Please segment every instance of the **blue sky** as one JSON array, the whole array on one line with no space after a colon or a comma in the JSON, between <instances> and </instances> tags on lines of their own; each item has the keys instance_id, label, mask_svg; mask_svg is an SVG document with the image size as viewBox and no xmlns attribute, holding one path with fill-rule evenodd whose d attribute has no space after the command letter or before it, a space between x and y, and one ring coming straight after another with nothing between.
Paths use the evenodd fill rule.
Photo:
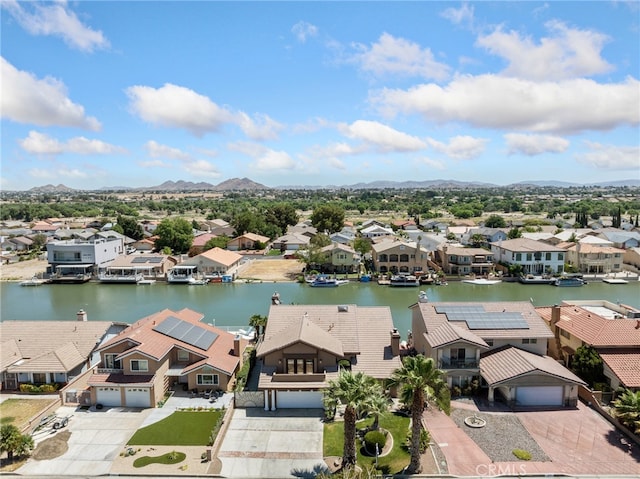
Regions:
<instances>
[{"instance_id":1,"label":"blue sky","mask_svg":"<svg viewBox=\"0 0 640 479\"><path fill-rule=\"evenodd\" d=\"M529 180L559 180L584 183L640 178L640 3L635 2L206 2L21 2L1 0L2 133L0 185L4 190L23 190L50 183L81 189L121 186L155 186L167 180L204 181L215 184L231 178L246 177L269 186L296 185L341 185L359 182L448 179L506 184Z\"/></svg>"}]
</instances>

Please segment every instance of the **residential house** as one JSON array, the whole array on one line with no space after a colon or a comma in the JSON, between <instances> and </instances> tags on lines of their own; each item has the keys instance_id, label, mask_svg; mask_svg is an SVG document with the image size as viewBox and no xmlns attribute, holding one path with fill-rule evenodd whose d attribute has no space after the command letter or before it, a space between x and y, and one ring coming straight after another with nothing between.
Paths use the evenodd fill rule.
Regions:
<instances>
[{"instance_id":1,"label":"residential house","mask_svg":"<svg viewBox=\"0 0 640 479\"><path fill-rule=\"evenodd\" d=\"M630 269L636 273L640 273L640 247L636 247L634 248L629 248L625 250L623 257L623 263Z\"/></svg>"},{"instance_id":2,"label":"residential house","mask_svg":"<svg viewBox=\"0 0 640 479\"><path fill-rule=\"evenodd\" d=\"M509 265L521 265L523 274L533 274L533 275L562 273L564 270L564 265L566 258L566 253L563 249L553 245L525 238L518 238L491 244L491 249L493 253L495 261L501 263Z\"/></svg>"},{"instance_id":3,"label":"residential house","mask_svg":"<svg viewBox=\"0 0 640 479\"><path fill-rule=\"evenodd\" d=\"M360 255L354 249L349 246L338 243L333 243L322 248L321 248L320 252L324 255L325 259L324 263L320 267L321 271L328 273L353 273L359 271L360 261Z\"/></svg>"},{"instance_id":4,"label":"residential house","mask_svg":"<svg viewBox=\"0 0 640 479\"><path fill-rule=\"evenodd\" d=\"M510 406L576 406L578 396L577 388L583 381L546 354L548 340L553 338L553 334L530 302L470 303L466 302L430 303L423 297L419 302L411 306L412 314L411 344L417 353L433 358L446 375L448 386L464 388L475 382L488 388L488 401L493 402L497 395Z\"/></svg>"},{"instance_id":5,"label":"residential house","mask_svg":"<svg viewBox=\"0 0 640 479\"><path fill-rule=\"evenodd\" d=\"M59 279L72 278L77 275L83 275L95 273L111 264L118 256L125 253L125 247L122 239L106 239L85 240L73 239L58 241L47 242L47 259L49 264L48 268L49 272L55 275L52 279Z\"/></svg>"},{"instance_id":6,"label":"residential house","mask_svg":"<svg viewBox=\"0 0 640 479\"><path fill-rule=\"evenodd\" d=\"M496 228L480 227L478 228L470 228L467 233L464 237L464 244L468 244L472 243L472 238L476 235L482 236L483 238L482 244L476 246L484 246L488 247L490 243L498 242L507 240L508 236L504 229Z\"/></svg>"},{"instance_id":7,"label":"residential house","mask_svg":"<svg viewBox=\"0 0 640 479\"><path fill-rule=\"evenodd\" d=\"M576 350L582 346L590 346L596 349L604 364L604 374L613 390L621 387L640 391L640 311L632 307L600 300L584 301L563 301L560 305L536 308L539 315L549 324L555 339L549 343L549 354L570 367Z\"/></svg>"},{"instance_id":8,"label":"residential house","mask_svg":"<svg viewBox=\"0 0 640 479\"><path fill-rule=\"evenodd\" d=\"M155 236L144 238L137 241L133 242L130 246L134 248L140 252L149 252L155 250L155 240L159 237Z\"/></svg>"},{"instance_id":9,"label":"residential house","mask_svg":"<svg viewBox=\"0 0 640 479\"><path fill-rule=\"evenodd\" d=\"M376 226L386 228L388 228L388 225L383 222L380 221L375 219L368 219L364 221L363 221L361 225L360 224L360 229L368 228L372 226Z\"/></svg>"},{"instance_id":10,"label":"residential house","mask_svg":"<svg viewBox=\"0 0 640 479\"><path fill-rule=\"evenodd\" d=\"M18 236L14 237L8 238L2 242L1 246L2 250L11 251L21 252L25 252L30 250L33 244L33 240L25 236Z\"/></svg>"},{"instance_id":11,"label":"residential house","mask_svg":"<svg viewBox=\"0 0 640 479\"><path fill-rule=\"evenodd\" d=\"M102 362L87 382L91 392L91 403L105 406L154 407L170 388L181 387L185 389L201 391L210 390L229 390L233 385L237 371L241 367L246 341L237 336L203 322L204 315L189 309L174 311L166 309L139 320L98 348Z\"/></svg>"},{"instance_id":12,"label":"residential house","mask_svg":"<svg viewBox=\"0 0 640 479\"><path fill-rule=\"evenodd\" d=\"M141 275L146 279L165 279L168 271L176 265L177 261L174 257L160 254L132 254L130 255L120 255L107 266L104 270L105 275L129 275L136 276Z\"/></svg>"},{"instance_id":13,"label":"residential house","mask_svg":"<svg viewBox=\"0 0 640 479\"><path fill-rule=\"evenodd\" d=\"M618 229L606 229L599 232L598 236L611 242L613 247L624 249L640 247L640 233L635 231L622 231Z\"/></svg>"},{"instance_id":14,"label":"residential house","mask_svg":"<svg viewBox=\"0 0 640 479\"><path fill-rule=\"evenodd\" d=\"M586 228L572 228L568 229L565 229L559 232L547 241L552 244L556 244L564 242L572 241L576 241L593 232L593 230Z\"/></svg>"},{"instance_id":15,"label":"residential house","mask_svg":"<svg viewBox=\"0 0 640 479\"><path fill-rule=\"evenodd\" d=\"M464 245L465 238L468 236L468 232L473 227L464 225L462 226L448 226L447 231L447 236L451 236L455 237L455 241L457 241Z\"/></svg>"},{"instance_id":16,"label":"residential house","mask_svg":"<svg viewBox=\"0 0 640 479\"><path fill-rule=\"evenodd\" d=\"M65 384L97 363L98 359L92 355L98 346L123 329L124 325L101 321L87 321L87 314L81 310L77 316L78 321L65 321L37 320L21 321L7 320L0 322L0 373L2 377L2 390L18 390L23 383L39 385L44 384Z\"/></svg>"},{"instance_id":17,"label":"residential house","mask_svg":"<svg viewBox=\"0 0 640 479\"><path fill-rule=\"evenodd\" d=\"M318 232L316 228L312 226L309 222L302 222L295 225L289 225L286 232L287 234L302 235L312 238L318 234Z\"/></svg>"},{"instance_id":18,"label":"residential house","mask_svg":"<svg viewBox=\"0 0 640 479\"><path fill-rule=\"evenodd\" d=\"M299 233L292 233L283 235L275 239L272 243L272 249L280 250L281 252L285 252L296 251L302 248L307 247L310 243L310 237L306 235Z\"/></svg>"},{"instance_id":19,"label":"residential house","mask_svg":"<svg viewBox=\"0 0 640 479\"><path fill-rule=\"evenodd\" d=\"M243 258L243 256L235 252L222 249L217 246L200 254L185 260L179 264L180 267L187 266L193 266L197 267L197 272L206 277L228 275L235 276L238 268Z\"/></svg>"},{"instance_id":20,"label":"residential house","mask_svg":"<svg viewBox=\"0 0 640 479\"><path fill-rule=\"evenodd\" d=\"M257 351L260 368L258 389L265 392L265 410L281 408L323 408L322 393L329 381L337 377L341 367L364 373L382 381L390 377L395 370L401 367L400 350L400 335L394 327L390 309L386 307L367 307L351 305L271 305L263 341L258 344Z\"/></svg>"},{"instance_id":21,"label":"residential house","mask_svg":"<svg viewBox=\"0 0 640 479\"><path fill-rule=\"evenodd\" d=\"M396 220L392 221L392 224L395 228L403 230L409 230L414 231L419 229L414 220L408 219L404 220Z\"/></svg>"},{"instance_id":22,"label":"residential house","mask_svg":"<svg viewBox=\"0 0 640 479\"><path fill-rule=\"evenodd\" d=\"M608 274L622 271L624 250L612 247L603 247L579 242L570 246L566 250L567 262L577 269L578 272L589 274Z\"/></svg>"},{"instance_id":23,"label":"residential house","mask_svg":"<svg viewBox=\"0 0 640 479\"><path fill-rule=\"evenodd\" d=\"M417 273L426 272L429 268L430 254L428 250L415 242L406 242L402 241L397 238L387 239L372 245L372 258L375 271L385 274L386 273Z\"/></svg>"},{"instance_id":24,"label":"residential house","mask_svg":"<svg viewBox=\"0 0 640 479\"><path fill-rule=\"evenodd\" d=\"M361 236L365 238L371 239L389 236L392 237L394 236L394 232L391 228L377 225L378 224L373 224L367 227L363 227L360 231Z\"/></svg>"},{"instance_id":25,"label":"residential house","mask_svg":"<svg viewBox=\"0 0 640 479\"><path fill-rule=\"evenodd\" d=\"M194 237L191 247L191 249L199 254L205 251L205 247L206 243L212 239L217 237L217 235L210 233L204 233L198 235Z\"/></svg>"},{"instance_id":26,"label":"residential house","mask_svg":"<svg viewBox=\"0 0 640 479\"><path fill-rule=\"evenodd\" d=\"M246 233L230 240L226 248L231 251L248 250L263 250L270 240L270 238L265 236L253 233Z\"/></svg>"},{"instance_id":27,"label":"residential house","mask_svg":"<svg viewBox=\"0 0 640 479\"><path fill-rule=\"evenodd\" d=\"M472 274L483 275L493 272L494 268L494 256L492 252L481 248L467 248L459 246L455 246L444 243L435 252L437 262L446 274L455 275L467 275Z\"/></svg>"},{"instance_id":28,"label":"residential house","mask_svg":"<svg viewBox=\"0 0 640 479\"><path fill-rule=\"evenodd\" d=\"M31 232L35 234L44 234L48 236L52 236L60 227L60 223L53 223L46 221L36 221L31 227Z\"/></svg>"}]
</instances>

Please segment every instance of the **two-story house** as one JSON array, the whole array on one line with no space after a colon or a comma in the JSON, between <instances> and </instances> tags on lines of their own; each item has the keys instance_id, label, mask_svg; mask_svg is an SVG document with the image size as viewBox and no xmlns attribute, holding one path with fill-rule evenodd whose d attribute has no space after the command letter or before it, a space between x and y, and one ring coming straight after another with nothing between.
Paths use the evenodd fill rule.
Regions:
<instances>
[{"instance_id":1,"label":"two-story house","mask_svg":"<svg viewBox=\"0 0 640 479\"><path fill-rule=\"evenodd\" d=\"M360 255L352 247L339 243L333 243L322 248L321 248L320 252L325 259L324 263L320 266L322 271L328 273L353 273L359 271L360 259Z\"/></svg>"},{"instance_id":2,"label":"two-story house","mask_svg":"<svg viewBox=\"0 0 640 479\"><path fill-rule=\"evenodd\" d=\"M386 307L367 307L351 305L272 305L269 311L264 340L256 347L260 368L258 389L265 392L265 410L281 408L323 408L323 391L331 380L337 377L341 367L365 373L381 381L389 377L397 369L401 367L400 350L400 335L394 327L390 309Z\"/></svg>"},{"instance_id":3,"label":"two-story house","mask_svg":"<svg viewBox=\"0 0 640 479\"><path fill-rule=\"evenodd\" d=\"M133 324L98 348L101 359L101 365L88 380L91 396L91 403L106 406L153 407L162 399L169 388L182 387L194 390L227 390L231 388L237 371L241 366L243 352L246 346L246 340L203 322L203 315L188 308L176 312L166 309L142 319Z\"/></svg>"},{"instance_id":4,"label":"two-story house","mask_svg":"<svg viewBox=\"0 0 640 479\"><path fill-rule=\"evenodd\" d=\"M402 241L397 238L386 239L372 245L372 258L375 270L381 274L390 273L394 274L401 273L409 273L413 274L418 273L425 272L429 269L430 254L428 250L416 242L406 242Z\"/></svg>"},{"instance_id":5,"label":"two-story house","mask_svg":"<svg viewBox=\"0 0 640 479\"><path fill-rule=\"evenodd\" d=\"M445 273L452 275L463 275L474 274L483 275L493 272L494 268L494 257L492 252L481 248L466 248L459 246L454 246L444 243L436 250L436 261L441 267Z\"/></svg>"},{"instance_id":6,"label":"two-story house","mask_svg":"<svg viewBox=\"0 0 640 479\"><path fill-rule=\"evenodd\" d=\"M509 265L520 265L524 274L540 275L545 274L561 274L564 270L564 265L566 258L566 252L562 248L546 243L526 238L518 238L490 244L496 262Z\"/></svg>"},{"instance_id":7,"label":"two-story house","mask_svg":"<svg viewBox=\"0 0 640 479\"><path fill-rule=\"evenodd\" d=\"M619 387L640 390L640 311L632 307L600 300L573 300L563 302L559 305L537 308L537 312L549 324L555 339L549 343L549 354L562 361L565 365L570 366L576 350L582 346L593 346L603 360L604 374L613 390Z\"/></svg>"},{"instance_id":8,"label":"two-story house","mask_svg":"<svg viewBox=\"0 0 640 479\"><path fill-rule=\"evenodd\" d=\"M74 239L49 242L46 246L47 250L48 270L52 275L52 281L64 282L66 281L75 282L88 280L91 275L106 267L120 255L125 253L125 245L122 238L114 238L110 239L99 238L84 240Z\"/></svg>"},{"instance_id":9,"label":"two-story house","mask_svg":"<svg viewBox=\"0 0 640 479\"><path fill-rule=\"evenodd\" d=\"M464 387L475 380L488 388L488 401L493 402L497 395L510 406L576 406L578 394L576 387L584 382L546 354L548 340L553 338L553 334L530 302L460 303L431 303L422 297L419 302L411 306L412 314L412 345L417 352L435 360L439 368L446 372L447 385Z\"/></svg>"},{"instance_id":10,"label":"two-story house","mask_svg":"<svg viewBox=\"0 0 640 479\"><path fill-rule=\"evenodd\" d=\"M614 273L622 271L623 259L625 250L609 246L599 246L578 242L566 248L567 262L576 268L580 272L586 274L605 274Z\"/></svg>"}]
</instances>

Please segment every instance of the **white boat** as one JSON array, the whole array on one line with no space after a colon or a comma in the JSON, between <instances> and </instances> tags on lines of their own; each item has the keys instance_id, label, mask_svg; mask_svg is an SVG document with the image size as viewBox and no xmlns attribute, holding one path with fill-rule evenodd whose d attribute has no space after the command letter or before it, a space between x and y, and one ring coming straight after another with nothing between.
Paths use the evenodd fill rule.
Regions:
<instances>
[{"instance_id":1,"label":"white boat","mask_svg":"<svg viewBox=\"0 0 640 479\"><path fill-rule=\"evenodd\" d=\"M396 287L415 287L420 284L418 279L416 276L407 274L400 274L394 275L390 278L389 286Z\"/></svg>"},{"instance_id":2,"label":"white boat","mask_svg":"<svg viewBox=\"0 0 640 479\"><path fill-rule=\"evenodd\" d=\"M191 285L204 285L208 284L209 280L209 279L204 278L198 279L193 277L191 278L190 278L186 284Z\"/></svg>"},{"instance_id":3,"label":"white boat","mask_svg":"<svg viewBox=\"0 0 640 479\"><path fill-rule=\"evenodd\" d=\"M604 278L602 281L609 284L627 284L630 283L626 280L618 278Z\"/></svg>"},{"instance_id":4,"label":"white boat","mask_svg":"<svg viewBox=\"0 0 640 479\"><path fill-rule=\"evenodd\" d=\"M523 284L551 284L556 280L552 277L544 276L527 275L519 277L519 282Z\"/></svg>"},{"instance_id":5,"label":"white boat","mask_svg":"<svg viewBox=\"0 0 640 479\"><path fill-rule=\"evenodd\" d=\"M560 277L562 278L557 278L555 282L554 281L554 286L563 287L578 287L582 286L587 283L581 278L577 277Z\"/></svg>"},{"instance_id":6,"label":"white boat","mask_svg":"<svg viewBox=\"0 0 640 479\"><path fill-rule=\"evenodd\" d=\"M22 281L20 283L21 286L39 286L45 283L46 281L35 276L34 275L31 279Z\"/></svg>"},{"instance_id":7,"label":"white boat","mask_svg":"<svg viewBox=\"0 0 640 479\"><path fill-rule=\"evenodd\" d=\"M143 279L137 282L138 285L148 285L155 284L157 280L153 279Z\"/></svg>"},{"instance_id":8,"label":"white boat","mask_svg":"<svg viewBox=\"0 0 640 479\"><path fill-rule=\"evenodd\" d=\"M313 282L308 284L312 287L335 287L346 284L350 281L347 280L341 280L334 278L329 277L325 275L320 275L315 278Z\"/></svg>"},{"instance_id":9,"label":"white boat","mask_svg":"<svg viewBox=\"0 0 640 479\"><path fill-rule=\"evenodd\" d=\"M483 278L480 278L476 279L472 279L462 280L463 284L464 283L479 285L492 285L496 284L501 283L501 280L492 280Z\"/></svg>"}]
</instances>

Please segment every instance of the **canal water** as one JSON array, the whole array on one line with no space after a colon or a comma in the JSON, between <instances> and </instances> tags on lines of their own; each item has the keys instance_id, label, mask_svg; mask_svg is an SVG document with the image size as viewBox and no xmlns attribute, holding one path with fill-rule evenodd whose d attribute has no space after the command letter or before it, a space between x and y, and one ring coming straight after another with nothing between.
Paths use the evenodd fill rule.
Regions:
<instances>
[{"instance_id":1,"label":"canal water","mask_svg":"<svg viewBox=\"0 0 640 479\"><path fill-rule=\"evenodd\" d=\"M411 316L408 307L418 301L419 290L424 290L431 301L531 301L536 307L557 304L563 300L580 299L607 300L615 303L619 302L640 308L640 282L635 281L625 285L615 285L593 282L581 287L564 288L547 285L524 285L517 283L503 283L492 285L476 285L453 282L446 286L428 286L397 288L369 283L352 283L333 288L313 288L305 284L264 282L260 283L218 283L201 286L173 285L158 283L151 285L129 285L90 283L75 285L44 285L36 287L21 287L18 283L0 282L0 320L75 320L77 311L82 309L87 312L89 320L117 321L129 323L166 308L174 310L189 308L204 314L206 322L229 328L245 327L253 314L268 315L272 294L277 291L283 304L355 304L361 306L389 306L395 325L404 337L410 328Z\"/></svg>"}]
</instances>

